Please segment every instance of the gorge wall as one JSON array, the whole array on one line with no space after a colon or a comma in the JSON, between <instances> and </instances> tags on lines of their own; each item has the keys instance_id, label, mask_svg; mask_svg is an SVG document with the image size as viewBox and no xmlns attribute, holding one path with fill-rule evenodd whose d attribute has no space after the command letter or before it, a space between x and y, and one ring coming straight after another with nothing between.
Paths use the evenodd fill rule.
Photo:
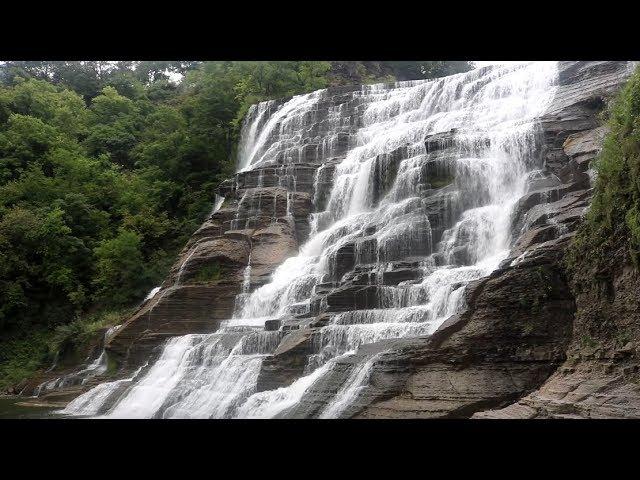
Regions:
<instances>
[{"instance_id":1,"label":"gorge wall","mask_svg":"<svg viewBox=\"0 0 640 480\"><path fill-rule=\"evenodd\" d=\"M68 406L65 413L125 417L329 417L390 418L552 416L556 404L578 401L556 393L593 384L592 395L601 385L590 381L595 368L568 366L568 360L584 354L574 334L589 311L580 307L590 296L574 298L561 260L591 198L589 163L596 156L605 133L599 115L631 71L628 62L545 62L531 65L488 67L434 81L403 82L396 85L338 87L253 106L244 124L238 174L218 187L220 201L186 246L167 279L127 322L105 337L105 349L117 372L109 378L103 371L65 396L65 400L85 392ZM635 400L637 392L614 375L607 379ZM614 298L631 297L638 280L628 280ZM620 348L610 352L610 358L628 358ZM623 408L608 415L631 415L634 411ZM637 276L626 269L619 278Z\"/></svg>"}]
</instances>

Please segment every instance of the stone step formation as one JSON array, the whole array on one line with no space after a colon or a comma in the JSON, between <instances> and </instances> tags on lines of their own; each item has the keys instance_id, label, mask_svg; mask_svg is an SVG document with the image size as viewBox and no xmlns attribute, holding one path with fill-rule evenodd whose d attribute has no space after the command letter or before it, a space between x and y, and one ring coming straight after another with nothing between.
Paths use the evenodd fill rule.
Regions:
<instances>
[{"instance_id":1,"label":"stone step formation","mask_svg":"<svg viewBox=\"0 0 640 480\"><path fill-rule=\"evenodd\" d=\"M107 341L106 352L120 367L119 379L98 385L72 402L63 413L123 417L403 417L466 416L516 399L539 385L563 359L573 309L558 263L591 198L589 163L598 152L605 132L597 116L631 71L627 62L541 62L487 67L433 81L333 88L252 106L244 121L237 174L217 187L224 200L192 237L160 289Z\"/></svg>"}]
</instances>

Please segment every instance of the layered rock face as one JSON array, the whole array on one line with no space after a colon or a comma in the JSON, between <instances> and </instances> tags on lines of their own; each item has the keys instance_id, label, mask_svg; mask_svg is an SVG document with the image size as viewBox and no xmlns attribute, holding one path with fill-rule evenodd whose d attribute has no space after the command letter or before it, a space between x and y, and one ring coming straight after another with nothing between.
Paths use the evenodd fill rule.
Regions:
<instances>
[{"instance_id":1,"label":"layered rock face","mask_svg":"<svg viewBox=\"0 0 640 480\"><path fill-rule=\"evenodd\" d=\"M640 401L638 348L640 337L640 307L637 300L640 286L637 269L625 263L626 255L624 251L610 251L612 270L604 272L593 272L594 279L570 279L575 297L576 308L571 339L566 352L567 359L539 388L507 407L475 413L474 418L637 418L640 414ZM563 145L564 156L555 168L561 173L572 175L584 171L599 149L606 130L598 125L589 112L597 109L608 97L595 94L594 98L581 104L583 114L573 107L570 121L574 130L586 125L591 128L568 136ZM575 67L568 70L566 76L569 81L586 76L582 69ZM549 121L549 131L555 133L559 128L554 126L560 116L559 109ZM583 196L589 201L590 189L583 192L576 192L572 197ZM566 206L571 210L555 218L562 219L573 215L573 206ZM606 72L607 64L598 64L601 70ZM600 88L606 85L594 83L590 85Z\"/></svg>"},{"instance_id":2,"label":"layered rock face","mask_svg":"<svg viewBox=\"0 0 640 480\"><path fill-rule=\"evenodd\" d=\"M179 260L158 292L124 325L107 345L108 352L130 368L147 360L153 349L170 337L192 333L207 333L217 330L221 321L232 317L236 300L236 296L265 283L276 266L295 253L308 234L308 217L311 207L310 194L306 191L291 191L278 184L279 175L270 168L239 176L236 184L223 186L225 201L195 233L184 249ZM309 170L302 166L294 171L301 177ZM305 188L302 177L301 187Z\"/></svg>"},{"instance_id":3,"label":"layered rock face","mask_svg":"<svg viewBox=\"0 0 640 480\"><path fill-rule=\"evenodd\" d=\"M340 87L253 106L244 124L238 174L218 188L224 201L195 233L160 290L107 341L106 349L125 375L148 363L129 386L103 384L74 401L67 413L167 417L329 417L394 418L469 417L475 413L507 406L539 387L564 362L571 344L575 305L561 264L563 252L591 199L589 163L598 152L604 133L597 116L631 71L626 62L560 62L556 64L481 69L433 82L407 82L394 86ZM147 393L163 383L159 399Z\"/></svg>"},{"instance_id":4,"label":"layered rock face","mask_svg":"<svg viewBox=\"0 0 640 480\"><path fill-rule=\"evenodd\" d=\"M570 342L567 349L565 362L536 390L505 407L476 413L473 418L632 418L640 417L640 308L638 302L640 280L637 269L624 263L625 252L612 252L615 258L612 271L601 274L603 281L583 284L575 298L577 308Z\"/></svg>"}]
</instances>

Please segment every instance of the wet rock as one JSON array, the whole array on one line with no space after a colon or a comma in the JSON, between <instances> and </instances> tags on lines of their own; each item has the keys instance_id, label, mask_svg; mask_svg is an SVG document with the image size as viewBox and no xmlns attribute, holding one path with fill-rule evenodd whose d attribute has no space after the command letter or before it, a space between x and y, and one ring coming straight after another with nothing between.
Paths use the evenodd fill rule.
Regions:
<instances>
[{"instance_id":1,"label":"wet rock","mask_svg":"<svg viewBox=\"0 0 640 480\"><path fill-rule=\"evenodd\" d=\"M425 147L428 153L434 152L447 149L452 147L455 143L455 138L456 132L454 128L450 131L444 132L428 135L425 140Z\"/></svg>"},{"instance_id":2,"label":"wet rock","mask_svg":"<svg viewBox=\"0 0 640 480\"><path fill-rule=\"evenodd\" d=\"M239 190L263 187L269 188L276 187L282 187L289 191L313 193L314 176L318 165L298 164L288 164L290 165L277 167L269 166L238 173L236 177L237 187Z\"/></svg>"},{"instance_id":3,"label":"wet rock","mask_svg":"<svg viewBox=\"0 0 640 480\"><path fill-rule=\"evenodd\" d=\"M235 190L236 185L233 179L226 179L220 183L216 189L217 194L223 197L231 197Z\"/></svg>"},{"instance_id":4,"label":"wet rock","mask_svg":"<svg viewBox=\"0 0 640 480\"><path fill-rule=\"evenodd\" d=\"M452 260L453 264L461 266L468 265L472 264L472 262L469 254L467 245L464 245L456 247L452 250Z\"/></svg>"},{"instance_id":5,"label":"wet rock","mask_svg":"<svg viewBox=\"0 0 640 480\"><path fill-rule=\"evenodd\" d=\"M290 385L294 381L302 375L309 355L313 352L311 338L313 333L313 329L299 329L293 331L285 336L275 351L273 355L263 360L257 383L257 391L272 390Z\"/></svg>"},{"instance_id":6,"label":"wet rock","mask_svg":"<svg viewBox=\"0 0 640 480\"><path fill-rule=\"evenodd\" d=\"M608 130L608 126L600 126L593 129L569 135L562 145L564 152L570 159L575 160L579 165L594 159L601 150L604 138Z\"/></svg>"},{"instance_id":7,"label":"wet rock","mask_svg":"<svg viewBox=\"0 0 640 480\"><path fill-rule=\"evenodd\" d=\"M267 282L271 272L287 258L293 255L297 252L298 244L293 230L289 224L283 223L276 223L264 228L255 230L251 237L251 282L257 284L262 284Z\"/></svg>"},{"instance_id":8,"label":"wet rock","mask_svg":"<svg viewBox=\"0 0 640 480\"><path fill-rule=\"evenodd\" d=\"M106 348L116 361L133 368L146 361L149 355L168 338L191 333L207 333L215 331L223 320L232 316L236 296L240 291L240 283L227 281L214 284L172 286L160 291L157 295L123 325L107 343Z\"/></svg>"},{"instance_id":9,"label":"wet rock","mask_svg":"<svg viewBox=\"0 0 640 480\"><path fill-rule=\"evenodd\" d=\"M452 226L461 213L461 206L458 200L458 193L452 186L448 186L430 195L422 201L424 210L426 214L430 225L432 241L434 245L441 240L443 232Z\"/></svg>"},{"instance_id":10,"label":"wet rock","mask_svg":"<svg viewBox=\"0 0 640 480\"><path fill-rule=\"evenodd\" d=\"M519 234L522 233L522 229L526 224L529 219L527 217L535 218L542 214L552 211L559 213L565 207L566 203L573 202L575 197L568 195L574 192L583 192L589 188L589 183L588 176L585 176L580 182L560 185L530 192L521 197L517 204L512 217L512 231ZM563 201L567 196L568 200Z\"/></svg>"},{"instance_id":11,"label":"wet rock","mask_svg":"<svg viewBox=\"0 0 640 480\"><path fill-rule=\"evenodd\" d=\"M527 192L537 191L551 188L559 186L562 182L557 176L553 175L539 175L529 179L527 183Z\"/></svg>"},{"instance_id":12,"label":"wet rock","mask_svg":"<svg viewBox=\"0 0 640 480\"><path fill-rule=\"evenodd\" d=\"M279 330L282 324L282 321L278 319L273 319L269 320L266 320L264 326L264 330L267 331L275 331Z\"/></svg>"},{"instance_id":13,"label":"wet rock","mask_svg":"<svg viewBox=\"0 0 640 480\"><path fill-rule=\"evenodd\" d=\"M327 206L327 202L333 185L333 180L336 164L339 163L339 159L331 159L321 165L317 170L315 180L315 185L313 202L315 206L315 211L319 212L325 210Z\"/></svg>"},{"instance_id":14,"label":"wet rock","mask_svg":"<svg viewBox=\"0 0 640 480\"><path fill-rule=\"evenodd\" d=\"M600 121L597 114L604 109L606 103L620 87L629 74L629 62L559 62L559 84L552 103L540 120L542 134L544 138L544 145L542 155L545 165L549 170L557 175L569 159L562 146L569 136L576 133L600 128Z\"/></svg>"},{"instance_id":15,"label":"wet rock","mask_svg":"<svg viewBox=\"0 0 640 480\"><path fill-rule=\"evenodd\" d=\"M321 283L316 285L314 289L314 293L317 295L322 295L331 291L337 286L337 282L328 282L324 283Z\"/></svg>"},{"instance_id":16,"label":"wet rock","mask_svg":"<svg viewBox=\"0 0 640 480\"><path fill-rule=\"evenodd\" d=\"M240 281L245 267L248 261L250 250L249 235L243 232L238 234L219 237L212 240L204 240L194 245L190 251L185 253L183 261L174 272L175 282L179 284L198 283L215 279L200 275L204 268L215 266L218 273L216 279L226 278Z\"/></svg>"},{"instance_id":17,"label":"wet rock","mask_svg":"<svg viewBox=\"0 0 640 480\"><path fill-rule=\"evenodd\" d=\"M471 306L468 311L445 322L429 340L399 340L375 362L369 385L369 393L360 398L352 415L361 418L411 418L464 417L491 405L504 405L540 385L565 358L565 349L570 337L573 306L559 269L549 262L512 269L499 270L466 292ZM385 344L377 348L384 352Z\"/></svg>"},{"instance_id":18,"label":"wet rock","mask_svg":"<svg viewBox=\"0 0 640 480\"><path fill-rule=\"evenodd\" d=\"M372 190L373 204L376 205L392 187L397 175L399 164L403 159L407 158L407 146L396 149L388 154L379 155L375 158L373 168L374 169Z\"/></svg>"},{"instance_id":19,"label":"wet rock","mask_svg":"<svg viewBox=\"0 0 640 480\"><path fill-rule=\"evenodd\" d=\"M354 285L350 286L345 286L334 289L331 293L326 296L326 312L335 312L375 308L379 307L380 296L378 293L378 286L374 285L365 286Z\"/></svg>"},{"instance_id":20,"label":"wet rock","mask_svg":"<svg viewBox=\"0 0 640 480\"><path fill-rule=\"evenodd\" d=\"M551 240L557 237L558 233L555 227L551 225L546 225L526 231L524 234L519 237L511 252L511 256L518 256L531 249L534 245L543 243L549 240Z\"/></svg>"},{"instance_id":21,"label":"wet rock","mask_svg":"<svg viewBox=\"0 0 640 480\"><path fill-rule=\"evenodd\" d=\"M400 269L383 272L383 283L386 285L396 285L401 282L416 280L422 278L423 274L422 270L418 269L413 269L408 268L404 269Z\"/></svg>"},{"instance_id":22,"label":"wet rock","mask_svg":"<svg viewBox=\"0 0 640 480\"><path fill-rule=\"evenodd\" d=\"M351 242L343 245L337 250L332 261L334 265L334 270L332 273L332 279L338 281L342 278L344 274L350 271L354 268L356 256L355 249L355 242Z\"/></svg>"}]
</instances>

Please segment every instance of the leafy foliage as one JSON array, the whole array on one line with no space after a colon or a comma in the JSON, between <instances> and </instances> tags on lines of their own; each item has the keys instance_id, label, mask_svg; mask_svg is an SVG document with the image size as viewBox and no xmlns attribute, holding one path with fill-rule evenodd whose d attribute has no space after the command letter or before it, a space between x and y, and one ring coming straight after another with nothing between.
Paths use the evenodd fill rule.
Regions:
<instances>
[{"instance_id":1,"label":"leafy foliage","mask_svg":"<svg viewBox=\"0 0 640 480\"><path fill-rule=\"evenodd\" d=\"M216 262L205 266L199 269L199 270L194 278L195 282L215 282L220 280L224 273L224 269Z\"/></svg>"},{"instance_id":2,"label":"leafy foliage","mask_svg":"<svg viewBox=\"0 0 640 480\"><path fill-rule=\"evenodd\" d=\"M411 80L425 78L436 78L470 70L471 68L468 62L462 61L396 61L383 62L392 70L395 77L399 81Z\"/></svg>"},{"instance_id":3,"label":"leafy foliage","mask_svg":"<svg viewBox=\"0 0 640 480\"><path fill-rule=\"evenodd\" d=\"M585 221L575 238L568 256L568 266L580 282L592 282L608 276L612 267L621 260L631 261L638 268L640 259L640 67L631 77L610 108L608 124L610 130L604 141L603 148L595 164L597 175L593 200Z\"/></svg>"}]
</instances>

